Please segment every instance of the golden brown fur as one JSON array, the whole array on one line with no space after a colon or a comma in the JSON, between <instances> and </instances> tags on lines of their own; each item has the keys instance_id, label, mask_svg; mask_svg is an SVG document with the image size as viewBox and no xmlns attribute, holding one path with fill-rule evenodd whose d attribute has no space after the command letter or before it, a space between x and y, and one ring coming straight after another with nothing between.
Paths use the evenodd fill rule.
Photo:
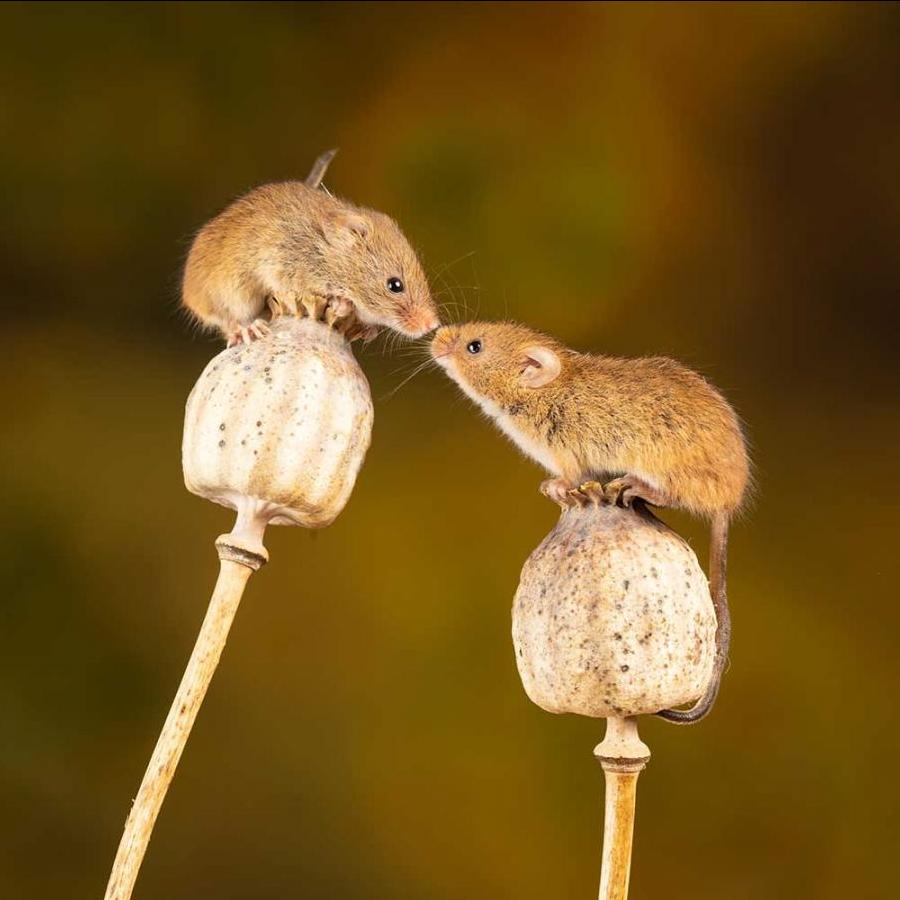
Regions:
<instances>
[{"instance_id":1,"label":"golden brown fur","mask_svg":"<svg viewBox=\"0 0 900 900\"><path fill-rule=\"evenodd\" d=\"M731 515L740 507L748 483L749 467L745 444L737 416L722 395L701 376L673 360L660 357L626 359L577 353L530 329L510 323L471 323L439 329L431 349L450 375L528 455L533 456L553 474L573 484L631 473L657 488L676 506L710 518L723 511ZM562 366L558 378L537 389L522 384L519 377L527 357L527 348L544 345L556 353ZM468 342L478 339L484 344L480 354L467 353Z\"/></svg>"},{"instance_id":2,"label":"golden brown fur","mask_svg":"<svg viewBox=\"0 0 900 900\"><path fill-rule=\"evenodd\" d=\"M266 184L241 197L200 230L190 251L183 276L183 303L204 325L219 328L227 337L264 314L270 296L291 312L307 298L342 298L353 302L358 318L365 324L386 326L416 337L436 327L438 320L425 275L415 254L398 225L387 215L357 206L298 181ZM405 290L393 294L388 287L389 278L401 278Z\"/></svg>"},{"instance_id":3,"label":"golden brown fur","mask_svg":"<svg viewBox=\"0 0 900 900\"><path fill-rule=\"evenodd\" d=\"M583 482L600 481L617 487L619 499L641 498L655 505L679 507L711 519L710 587L717 618L715 666L705 693L690 710L662 710L658 714L672 723L687 724L699 721L712 709L727 662L731 629L726 590L727 539L729 522L742 503L749 480L748 454L737 416L722 395L701 376L671 359L658 357L631 359L586 355L568 349L551 338L514 323L475 323L439 328L430 349L437 362L525 453L533 457L562 483L544 483L549 496L578 488Z\"/></svg>"}]
</instances>

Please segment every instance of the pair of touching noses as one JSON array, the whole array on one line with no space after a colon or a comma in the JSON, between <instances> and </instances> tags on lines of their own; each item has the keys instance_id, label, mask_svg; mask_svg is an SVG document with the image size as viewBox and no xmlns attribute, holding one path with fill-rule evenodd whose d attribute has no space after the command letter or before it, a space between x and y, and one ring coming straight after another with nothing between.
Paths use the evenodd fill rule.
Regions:
<instances>
[{"instance_id":1,"label":"pair of touching noses","mask_svg":"<svg viewBox=\"0 0 900 900\"><path fill-rule=\"evenodd\" d=\"M710 584L717 617L716 664L706 692L690 710L663 710L658 715L677 723L696 722L712 709L727 660L730 631L725 574L729 523L745 498L749 477L748 455L739 420L723 395L701 376L671 359L657 357L626 359L579 353L521 324L475 322L441 327L424 271L400 227L389 216L333 196L321 184L334 151L321 155L306 180L265 185L241 197L199 231L191 248L183 275L183 303L202 325L219 330L231 345L265 336L270 319L282 315L308 315L340 328L349 339L371 340L383 327L417 339L434 331L429 350L435 361L523 452L551 474L541 489L559 503L586 481L602 481L607 496L624 506L637 502L682 509L711 521Z\"/></svg>"}]
</instances>

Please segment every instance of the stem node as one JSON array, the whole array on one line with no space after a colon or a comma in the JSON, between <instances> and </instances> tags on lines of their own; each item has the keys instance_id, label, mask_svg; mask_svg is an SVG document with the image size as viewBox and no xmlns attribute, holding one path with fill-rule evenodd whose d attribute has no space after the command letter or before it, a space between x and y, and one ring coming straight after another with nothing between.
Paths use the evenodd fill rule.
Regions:
<instances>
[{"instance_id":1,"label":"stem node","mask_svg":"<svg viewBox=\"0 0 900 900\"><path fill-rule=\"evenodd\" d=\"M229 631L248 580L269 558L261 539L268 519L257 503L250 501L239 506L237 522L232 532L217 539L216 544L220 559L219 576L194 648L128 816L107 887L105 900L129 900L158 815L193 725L225 645Z\"/></svg>"},{"instance_id":2,"label":"stem node","mask_svg":"<svg viewBox=\"0 0 900 900\"><path fill-rule=\"evenodd\" d=\"M605 809L601 877L598 900L627 900L629 883L635 810L637 778L650 759L650 750L638 735L636 718L612 718L607 719L607 730L603 741L595 748L594 753L604 770L605 782Z\"/></svg>"}]
</instances>

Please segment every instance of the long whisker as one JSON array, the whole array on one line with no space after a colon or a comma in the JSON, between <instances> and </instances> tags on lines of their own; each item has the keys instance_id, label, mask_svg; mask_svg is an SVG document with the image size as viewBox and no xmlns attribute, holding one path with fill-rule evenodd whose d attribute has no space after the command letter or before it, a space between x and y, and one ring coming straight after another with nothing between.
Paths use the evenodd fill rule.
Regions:
<instances>
[{"instance_id":1,"label":"long whisker","mask_svg":"<svg viewBox=\"0 0 900 900\"><path fill-rule=\"evenodd\" d=\"M434 277L438 277L452 267L465 260L475 255L476 251L472 250L449 262L443 264L432 273Z\"/></svg>"},{"instance_id":2,"label":"long whisker","mask_svg":"<svg viewBox=\"0 0 900 900\"><path fill-rule=\"evenodd\" d=\"M400 389L410 382L413 378L432 365L437 365L434 359L429 358L416 367L409 376L408 376L398 385L386 395L379 399L383 402L392 399Z\"/></svg>"}]
</instances>

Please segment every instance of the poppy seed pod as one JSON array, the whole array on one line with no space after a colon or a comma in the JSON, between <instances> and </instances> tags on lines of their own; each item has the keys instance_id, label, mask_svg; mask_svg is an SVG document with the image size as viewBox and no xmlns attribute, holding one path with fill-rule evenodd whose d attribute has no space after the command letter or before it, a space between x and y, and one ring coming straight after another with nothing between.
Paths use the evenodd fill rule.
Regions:
<instances>
[{"instance_id":1,"label":"poppy seed pod","mask_svg":"<svg viewBox=\"0 0 900 900\"><path fill-rule=\"evenodd\" d=\"M591 503L566 507L555 527L525 563L513 608L513 636L518 668L526 692L533 702L552 713L570 712L593 717L629 717L688 703L703 694L713 672L716 620L706 577L689 545L670 529L645 510L623 509L595 498Z\"/></svg>"},{"instance_id":2,"label":"poppy seed pod","mask_svg":"<svg viewBox=\"0 0 900 900\"><path fill-rule=\"evenodd\" d=\"M215 540L220 562L219 576L190 659L128 816L107 886L105 900L129 900L159 811L228 637L229 631L250 575L269 560L262 539L268 523L323 527L333 521L347 502L370 442L373 414L369 385L340 330L349 324L332 315L323 323L314 319L276 318L262 340L225 350L210 362L191 391L186 407L182 455L185 484L190 491L238 511L233 530Z\"/></svg>"},{"instance_id":3,"label":"poppy seed pod","mask_svg":"<svg viewBox=\"0 0 900 900\"><path fill-rule=\"evenodd\" d=\"M225 350L210 361L187 400L182 452L185 483L189 491L231 508L238 508L241 497L251 497L273 506L269 522L317 528L331 524L347 502L371 439L373 411L368 383L345 338L316 320L282 317L272 323L271 333L263 340Z\"/></svg>"}]
</instances>

